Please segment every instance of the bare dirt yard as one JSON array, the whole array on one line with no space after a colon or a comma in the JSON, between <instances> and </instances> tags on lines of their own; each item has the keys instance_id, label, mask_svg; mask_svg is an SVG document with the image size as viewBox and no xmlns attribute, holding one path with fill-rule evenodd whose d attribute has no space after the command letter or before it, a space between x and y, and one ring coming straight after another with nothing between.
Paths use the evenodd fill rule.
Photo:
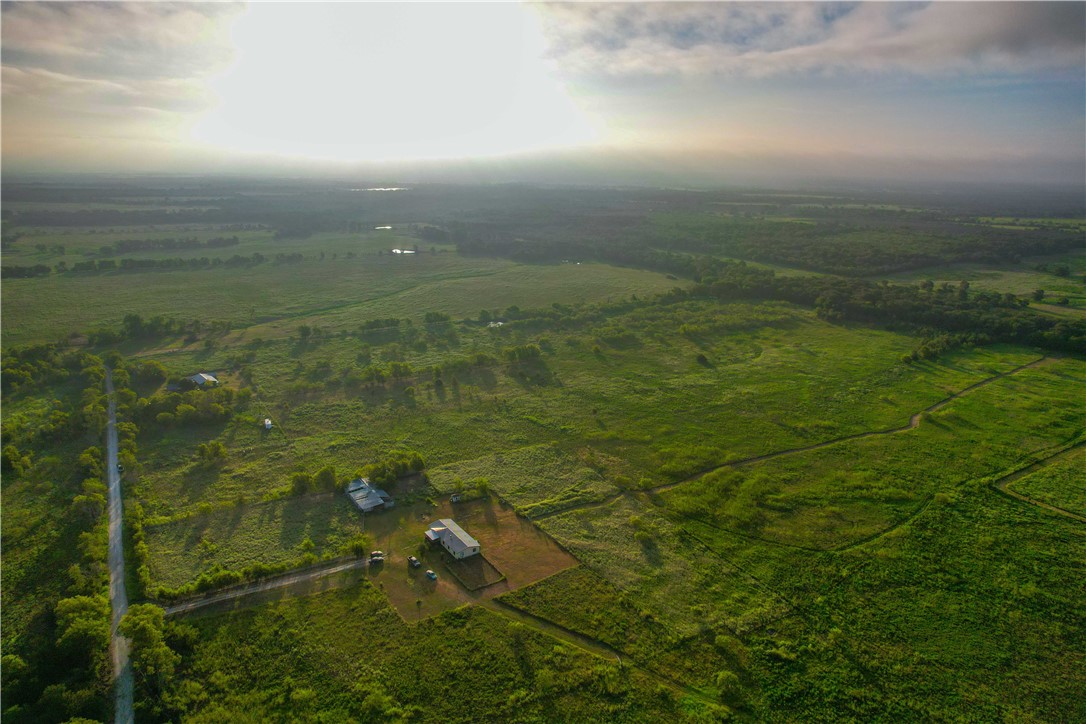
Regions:
<instances>
[{"instance_id":1,"label":"bare dirt yard","mask_svg":"<svg viewBox=\"0 0 1086 724\"><path fill-rule=\"evenodd\" d=\"M453 504L445 497L433 505L427 500L399 504L390 510L366 515L365 529L375 539L375 547L386 553L385 563L369 567L367 575L386 595L405 621L413 622L465 604L485 600L532 583L577 564L577 560L558 546L553 539L526 519L517 515L512 507L490 497ZM452 574L450 565L460 565L441 549L430 548L422 537L430 524L442 518L451 518L480 542L481 552L489 565L481 578L469 576L469 583L477 588L471 591ZM412 554L422 562L420 568L412 568L407 561ZM432 569L437 575L437 580L431 580L424 573Z\"/></svg>"}]
</instances>

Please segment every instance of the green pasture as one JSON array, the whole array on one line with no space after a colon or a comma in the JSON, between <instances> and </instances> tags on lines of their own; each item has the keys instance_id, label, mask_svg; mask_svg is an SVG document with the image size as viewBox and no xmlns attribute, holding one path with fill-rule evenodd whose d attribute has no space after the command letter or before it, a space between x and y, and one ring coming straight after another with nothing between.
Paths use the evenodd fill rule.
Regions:
<instances>
[{"instance_id":1,"label":"green pasture","mask_svg":"<svg viewBox=\"0 0 1086 724\"><path fill-rule=\"evenodd\" d=\"M1086 416L1079 401L1067 391L1086 384L1086 367L1076 360L1054 360L1048 364L1016 373L973 391L934 412L922 416L918 428L897 433L854 440L736 468L726 468L662 493L662 501L681 519L690 518L747 535L801 548L831 549L866 539L904 520L937 495L954 497L956 488L972 479L1015 469L1043 452L1084 435Z\"/></svg>"},{"instance_id":2,"label":"green pasture","mask_svg":"<svg viewBox=\"0 0 1086 724\"><path fill-rule=\"evenodd\" d=\"M738 638L726 635L708 636L698 632L686 637L675 637L670 629L642 606L638 596L618 589L590 568L580 565L552 576L531 586L501 596L503 602L582 634L599 640L628 655L639 664L670 678L700 688L713 689L719 671L742 667L743 647Z\"/></svg>"},{"instance_id":3,"label":"green pasture","mask_svg":"<svg viewBox=\"0 0 1086 724\"><path fill-rule=\"evenodd\" d=\"M399 255L377 252L416 241L406 237L336 237L284 242L270 241L196 252L148 253L152 257L203 257L262 254L270 259L259 265L188 270L55 274L31 279L6 279L2 287L6 344L51 341L98 326L118 326L126 314L174 316L186 320L227 321L235 328L250 327L250 336L279 337L302 323L337 329L351 328L367 319L391 316L420 319L429 311L441 311L455 317L476 316L481 309L547 306L555 302L594 302L636 294L647 295L672 288L676 283L659 273L594 264L524 265L503 260L467 258L446 251ZM278 264L272 259L276 253L303 253L302 262ZM28 258L11 263L38 264L53 261ZM354 258L344 257L347 249L359 250Z\"/></svg>"},{"instance_id":4,"label":"green pasture","mask_svg":"<svg viewBox=\"0 0 1086 724\"><path fill-rule=\"evenodd\" d=\"M187 584L215 564L229 570L240 570L253 563L273 565L301 561L309 554L318 558L345 554L348 542L363 532L361 516L345 495L329 493L226 508L193 515L166 523L145 525L144 531L149 551L149 566L154 584L175 587Z\"/></svg>"},{"instance_id":5,"label":"green pasture","mask_svg":"<svg viewBox=\"0 0 1086 724\"><path fill-rule=\"evenodd\" d=\"M1010 489L1022 495L1082 515L1086 515L1086 448L1080 447L1055 461L1011 483Z\"/></svg>"},{"instance_id":6,"label":"green pasture","mask_svg":"<svg viewBox=\"0 0 1086 724\"><path fill-rule=\"evenodd\" d=\"M520 332L459 325L457 345L434 345L421 352L394 342L376 346L332 336L300 345L298 338L273 340L256 347L195 349L154 356L178 375L207 370L220 374L241 363L256 393L247 413L228 425L190 428L145 426L142 501L149 514L170 516L205 504L230 505L240 498L250 501L288 485L291 472L333 466L341 477L350 475L389 450L402 445L421 452L439 488L448 492L454 479L488 478L491 487L529 514L605 496L616 487L646 487L678 479L727 462L907 423L911 415L974 383L1039 357L1028 350L993 347L961 350L936 361L905 363L899 359L918 343L913 337L863 328L833 326L789 305L693 303L638 307L603 324L575 331ZM503 348L535 340L543 344L546 379L526 382L506 363L466 372L455 387L450 380L439 390L427 372L378 387L350 388L336 382L343 372L391 356L419 369L483 351L501 360ZM223 467L202 468L194 458L197 443L221 440L230 453ZM259 421L270 416L277 427L265 434ZM240 353L252 353L248 362L230 362ZM227 374L225 384L241 384Z\"/></svg>"},{"instance_id":7,"label":"green pasture","mask_svg":"<svg viewBox=\"0 0 1086 724\"><path fill-rule=\"evenodd\" d=\"M688 701L671 689L660 691L654 681L642 673L596 657L478 606L457 609L415 625L406 625L371 584L363 583L338 590L194 621L198 639L178 676L192 696L190 706L201 711L196 721L305 719L348 720L389 720L405 717L451 721L546 720L556 711L573 720L681 720L706 714L699 701Z\"/></svg>"},{"instance_id":8,"label":"green pasture","mask_svg":"<svg viewBox=\"0 0 1086 724\"><path fill-rule=\"evenodd\" d=\"M577 509L542 519L538 524L583 563L638 601L638 606L666 624L677 635L687 637L706 629L715 633L747 634L786 615L791 608L786 602L742 571L704 549L686 535L681 527L650 503L638 498L624 497L609 503Z\"/></svg>"},{"instance_id":9,"label":"green pasture","mask_svg":"<svg viewBox=\"0 0 1086 724\"><path fill-rule=\"evenodd\" d=\"M623 466L620 460L606 458L587 448L568 453L555 445L540 444L439 466L427 473L435 488L444 493L455 492L459 480L462 487L470 491L473 482L484 478L490 487L515 506L524 515L530 517L566 506L601 500L618 490L611 481L622 474Z\"/></svg>"}]
</instances>

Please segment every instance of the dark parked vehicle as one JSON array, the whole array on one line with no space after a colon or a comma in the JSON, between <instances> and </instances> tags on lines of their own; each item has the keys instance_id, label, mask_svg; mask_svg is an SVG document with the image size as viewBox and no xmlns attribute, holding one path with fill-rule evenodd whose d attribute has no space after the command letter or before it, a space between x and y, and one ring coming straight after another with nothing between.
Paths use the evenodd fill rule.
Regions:
<instances>
[{"instance_id":1,"label":"dark parked vehicle","mask_svg":"<svg viewBox=\"0 0 1086 724\"><path fill-rule=\"evenodd\" d=\"M408 561L409 565L413 568L417 568L421 566L421 562L414 556L409 556Z\"/></svg>"}]
</instances>

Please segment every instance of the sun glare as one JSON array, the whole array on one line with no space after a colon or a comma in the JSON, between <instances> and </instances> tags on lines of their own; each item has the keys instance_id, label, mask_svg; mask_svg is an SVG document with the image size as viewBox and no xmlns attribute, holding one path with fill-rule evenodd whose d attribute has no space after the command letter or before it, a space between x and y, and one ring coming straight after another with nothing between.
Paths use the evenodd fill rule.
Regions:
<instances>
[{"instance_id":1,"label":"sun glare","mask_svg":"<svg viewBox=\"0 0 1086 724\"><path fill-rule=\"evenodd\" d=\"M517 4L418 5L414 4L256 3L236 20L231 33L237 54L233 65L210 84L220 101L193 129L195 140L234 151L349 161L382 161L498 155L582 145L595 139L595 131L542 60L544 40L533 11Z\"/></svg>"}]
</instances>

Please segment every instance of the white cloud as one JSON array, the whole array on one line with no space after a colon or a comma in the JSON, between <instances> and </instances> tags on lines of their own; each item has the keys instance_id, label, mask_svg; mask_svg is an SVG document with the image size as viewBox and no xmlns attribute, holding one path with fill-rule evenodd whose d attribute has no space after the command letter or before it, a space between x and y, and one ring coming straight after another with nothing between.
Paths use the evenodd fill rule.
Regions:
<instances>
[{"instance_id":1,"label":"white cloud","mask_svg":"<svg viewBox=\"0 0 1086 724\"><path fill-rule=\"evenodd\" d=\"M787 4L783 3L694 4L676 3L596 5L586 4L540 6L550 42L550 54L564 71L577 75L632 76L717 74L755 76L824 72L905 72L927 75L966 73L1022 73L1053 69L1081 71L1086 44L1083 31L1086 9L1082 3L942 2L938 3Z\"/></svg>"},{"instance_id":2,"label":"white cloud","mask_svg":"<svg viewBox=\"0 0 1086 724\"><path fill-rule=\"evenodd\" d=\"M207 74L230 59L230 51L227 20L238 12L239 6L231 4L157 3L120 3L23 2L4 4L2 32L4 64L25 67L43 67L53 71L115 77L175 77Z\"/></svg>"}]
</instances>

